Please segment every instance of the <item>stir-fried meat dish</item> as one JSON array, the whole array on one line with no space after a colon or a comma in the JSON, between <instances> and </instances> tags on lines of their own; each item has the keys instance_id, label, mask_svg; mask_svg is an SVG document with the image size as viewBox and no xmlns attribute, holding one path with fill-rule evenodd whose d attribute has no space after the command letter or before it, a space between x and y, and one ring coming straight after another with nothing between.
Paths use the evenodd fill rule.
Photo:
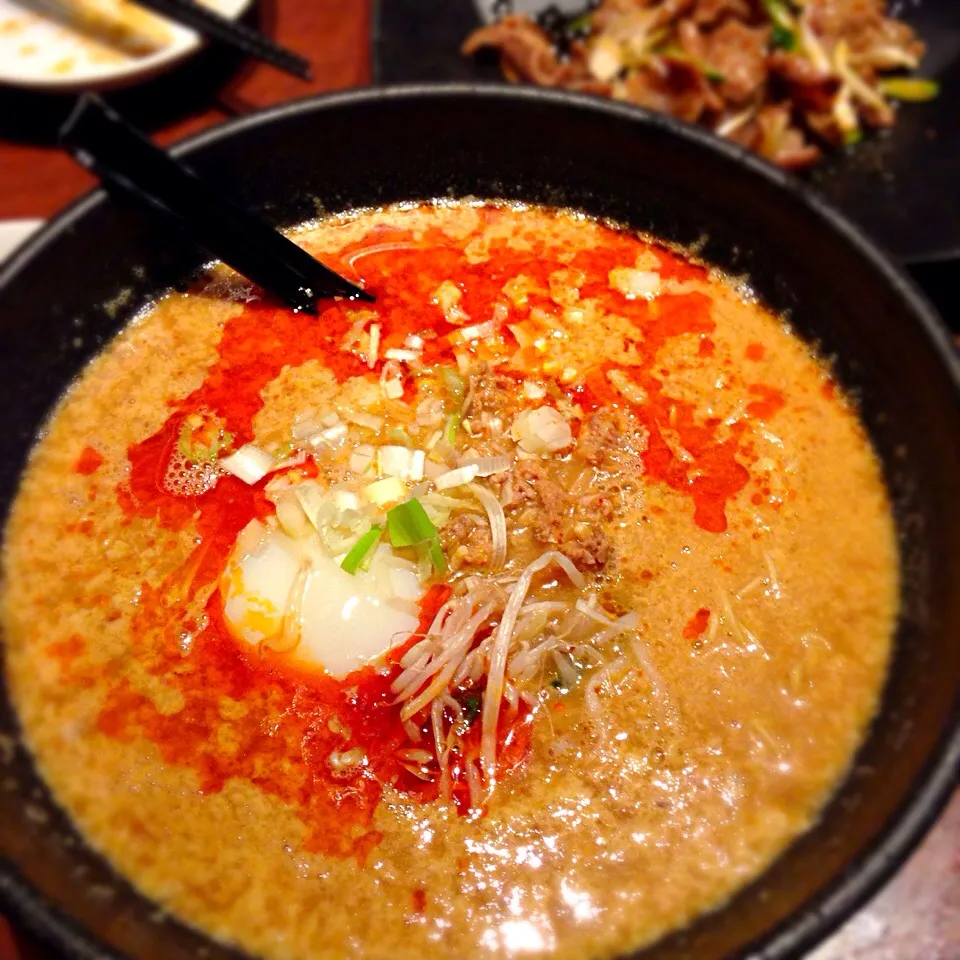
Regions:
<instances>
[{"instance_id":1,"label":"stir-fried meat dish","mask_svg":"<svg viewBox=\"0 0 960 960\"><path fill-rule=\"evenodd\" d=\"M812 166L822 157L824 147L854 144L867 128L890 127L895 121L894 100L927 100L937 92L934 82L902 75L917 68L925 48L910 26L886 14L884 0L602 0L577 16L565 17L549 7L539 18L510 14L473 32L462 48L467 55L488 47L499 51L503 73L511 80L594 93L699 123L784 167L796 169Z\"/></svg>"}]
</instances>

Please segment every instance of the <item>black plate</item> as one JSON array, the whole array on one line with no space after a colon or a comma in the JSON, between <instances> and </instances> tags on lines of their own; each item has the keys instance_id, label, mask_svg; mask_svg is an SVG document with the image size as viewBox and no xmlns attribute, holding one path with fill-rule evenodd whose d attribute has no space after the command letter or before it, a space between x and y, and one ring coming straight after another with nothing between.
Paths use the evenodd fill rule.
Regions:
<instances>
[{"instance_id":1,"label":"black plate","mask_svg":"<svg viewBox=\"0 0 960 960\"><path fill-rule=\"evenodd\" d=\"M891 9L916 28L928 46L922 72L941 82L940 96L929 103L903 105L893 130L870 136L851 150L836 154L807 176L830 202L860 225L889 252L907 263L960 256L960 3L955 0L902 0L890 4ZM381 84L412 81L500 79L495 62L463 58L458 49L469 32L481 24L473 0L377 0L374 33L374 76Z\"/></svg>"},{"instance_id":2,"label":"black plate","mask_svg":"<svg viewBox=\"0 0 960 960\"><path fill-rule=\"evenodd\" d=\"M278 224L291 224L329 211L405 199L471 195L504 197L579 207L687 245L708 236L702 256L736 274L745 273L773 307L790 311L795 327L837 358L837 375L861 399L865 423L883 461L894 504L903 562L902 608L895 655L881 710L851 772L817 825L728 906L642 954L647 960L794 960L834 928L896 870L951 793L960 759L960 562L960 363L938 318L908 281L861 234L806 187L732 145L669 118L590 98L497 84L488 88L452 87L360 91L289 104L224 125L177 147L176 154ZM0 461L0 512L7 510L22 464L48 411L77 370L158 290L204 263L205 254L185 242L173 242L151 219L97 191L54 220L0 270L0 406L4 411L4 456ZM22 747L10 759L0 752L0 903L33 930L75 960L190 960L238 957L172 920L163 920L83 842L56 807ZM10 705L0 690L0 734L17 735ZM583 143L606 145L584 164ZM711 190L703 190L703 170L711 170Z\"/></svg>"}]
</instances>

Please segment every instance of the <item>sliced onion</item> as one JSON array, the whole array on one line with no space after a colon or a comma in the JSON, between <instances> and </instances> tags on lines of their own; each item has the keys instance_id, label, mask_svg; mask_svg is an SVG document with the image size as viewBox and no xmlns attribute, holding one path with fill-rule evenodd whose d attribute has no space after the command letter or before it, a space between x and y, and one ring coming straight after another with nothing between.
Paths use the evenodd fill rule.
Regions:
<instances>
[{"instance_id":1,"label":"sliced onion","mask_svg":"<svg viewBox=\"0 0 960 960\"><path fill-rule=\"evenodd\" d=\"M459 509L471 512L477 511L473 504L468 501L438 493L429 493L421 497L421 503L426 506L432 506L438 509Z\"/></svg>"},{"instance_id":2,"label":"sliced onion","mask_svg":"<svg viewBox=\"0 0 960 960\"><path fill-rule=\"evenodd\" d=\"M305 439L310 436L317 433L322 429L321 425L311 418L307 418L294 424L291 430L291 436L296 440Z\"/></svg>"},{"instance_id":3,"label":"sliced onion","mask_svg":"<svg viewBox=\"0 0 960 960\"><path fill-rule=\"evenodd\" d=\"M518 416L511 428L511 436L518 441L521 450L529 454L538 455L556 452L569 446L573 441L571 427L554 407L542 406L534 409L525 411Z\"/></svg>"},{"instance_id":4,"label":"sliced onion","mask_svg":"<svg viewBox=\"0 0 960 960\"><path fill-rule=\"evenodd\" d=\"M533 400L539 400L546 396L547 391L545 386L530 380L523 381L523 391L526 398Z\"/></svg>"},{"instance_id":5,"label":"sliced onion","mask_svg":"<svg viewBox=\"0 0 960 960\"><path fill-rule=\"evenodd\" d=\"M267 452L252 444L244 444L234 453L219 460L219 466L249 485L255 484L259 481L276 467L277 461Z\"/></svg>"},{"instance_id":6,"label":"sliced onion","mask_svg":"<svg viewBox=\"0 0 960 960\"><path fill-rule=\"evenodd\" d=\"M384 477L400 477L405 480L410 472L410 463L412 451L405 447L385 446L377 450L377 471Z\"/></svg>"},{"instance_id":7,"label":"sliced onion","mask_svg":"<svg viewBox=\"0 0 960 960\"><path fill-rule=\"evenodd\" d=\"M341 344L341 350L348 351L358 342L363 331L373 314L368 311L364 311L362 316L354 322Z\"/></svg>"},{"instance_id":8,"label":"sliced onion","mask_svg":"<svg viewBox=\"0 0 960 960\"><path fill-rule=\"evenodd\" d=\"M386 359L402 362L407 362L417 360L419 356L419 352L415 350L396 348L389 348L383 353Z\"/></svg>"},{"instance_id":9,"label":"sliced onion","mask_svg":"<svg viewBox=\"0 0 960 960\"><path fill-rule=\"evenodd\" d=\"M403 370L395 360L388 360L384 365L381 371L380 380L381 393L389 400L397 400L403 396Z\"/></svg>"},{"instance_id":10,"label":"sliced onion","mask_svg":"<svg viewBox=\"0 0 960 960\"><path fill-rule=\"evenodd\" d=\"M505 513L497 497L489 490L478 484L470 484L469 489L480 501L486 510L491 532L492 543L491 570L497 572L502 569L506 561L507 551L507 535Z\"/></svg>"},{"instance_id":11,"label":"sliced onion","mask_svg":"<svg viewBox=\"0 0 960 960\"><path fill-rule=\"evenodd\" d=\"M377 432L383 427L384 419L379 416L360 411L351 411L345 414L345 419L352 423L371 430Z\"/></svg>"},{"instance_id":12,"label":"sliced onion","mask_svg":"<svg viewBox=\"0 0 960 960\"><path fill-rule=\"evenodd\" d=\"M401 479L394 477L389 477L384 479L376 481L364 488L364 493L370 502L381 507L389 503L397 503L406 497L407 489L406 485Z\"/></svg>"},{"instance_id":13,"label":"sliced onion","mask_svg":"<svg viewBox=\"0 0 960 960\"><path fill-rule=\"evenodd\" d=\"M379 350L381 330L381 326L378 322L371 325L369 355L367 361L368 368L373 369L377 362L379 355Z\"/></svg>"},{"instance_id":14,"label":"sliced onion","mask_svg":"<svg viewBox=\"0 0 960 960\"><path fill-rule=\"evenodd\" d=\"M470 320L469 315L461 308L462 291L452 280L444 280L434 292L430 302L440 307L447 322L457 326L461 326Z\"/></svg>"},{"instance_id":15,"label":"sliced onion","mask_svg":"<svg viewBox=\"0 0 960 960\"><path fill-rule=\"evenodd\" d=\"M444 403L438 398L426 398L417 405L416 412L416 419L418 424L422 426L436 426L443 422L444 416Z\"/></svg>"},{"instance_id":16,"label":"sliced onion","mask_svg":"<svg viewBox=\"0 0 960 960\"><path fill-rule=\"evenodd\" d=\"M277 519L284 532L295 539L304 539L312 534L313 528L295 495L288 493L276 500L275 508Z\"/></svg>"},{"instance_id":17,"label":"sliced onion","mask_svg":"<svg viewBox=\"0 0 960 960\"><path fill-rule=\"evenodd\" d=\"M402 446L394 445L384 445L377 450L378 468L379 474L383 476L419 480L423 478L423 451L414 451ZM420 476L412 476L416 472ZM419 458L415 456L419 453Z\"/></svg>"},{"instance_id":18,"label":"sliced onion","mask_svg":"<svg viewBox=\"0 0 960 960\"><path fill-rule=\"evenodd\" d=\"M477 466L477 477L487 477L510 470L513 465L513 459L507 456L487 456L467 459L461 461L459 466L464 467Z\"/></svg>"},{"instance_id":19,"label":"sliced onion","mask_svg":"<svg viewBox=\"0 0 960 960\"><path fill-rule=\"evenodd\" d=\"M402 381L398 378L385 380L382 384L384 395L389 399L399 399L403 394L403 388Z\"/></svg>"},{"instance_id":20,"label":"sliced onion","mask_svg":"<svg viewBox=\"0 0 960 960\"><path fill-rule=\"evenodd\" d=\"M660 292L661 280L659 273L652 271L646 271L628 267L616 267L609 271L608 277L610 286L620 292L628 299L634 299L638 298L651 299Z\"/></svg>"},{"instance_id":21,"label":"sliced onion","mask_svg":"<svg viewBox=\"0 0 960 960\"><path fill-rule=\"evenodd\" d=\"M367 472L374 462L376 452L374 447L370 445L362 445L357 447L351 455L349 461L349 469L357 474L363 474Z\"/></svg>"},{"instance_id":22,"label":"sliced onion","mask_svg":"<svg viewBox=\"0 0 960 960\"><path fill-rule=\"evenodd\" d=\"M472 482L478 475L478 468L475 466L466 466L447 471L434 478L434 482L438 490L448 489L467 484Z\"/></svg>"},{"instance_id":23,"label":"sliced onion","mask_svg":"<svg viewBox=\"0 0 960 960\"><path fill-rule=\"evenodd\" d=\"M429 491L429 482L423 481L415 484L408 492L406 499L419 499L425 496Z\"/></svg>"},{"instance_id":24,"label":"sliced onion","mask_svg":"<svg viewBox=\"0 0 960 960\"><path fill-rule=\"evenodd\" d=\"M449 335L449 339L456 344L466 343L471 341L487 339L496 335L498 328L498 324L493 320L462 327Z\"/></svg>"}]
</instances>

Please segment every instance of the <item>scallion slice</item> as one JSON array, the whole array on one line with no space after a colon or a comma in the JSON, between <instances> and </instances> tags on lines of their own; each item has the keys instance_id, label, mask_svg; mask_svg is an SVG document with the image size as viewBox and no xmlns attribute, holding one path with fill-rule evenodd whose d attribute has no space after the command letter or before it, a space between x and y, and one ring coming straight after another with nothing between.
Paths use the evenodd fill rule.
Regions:
<instances>
[{"instance_id":1,"label":"scallion slice","mask_svg":"<svg viewBox=\"0 0 960 960\"><path fill-rule=\"evenodd\" d=\"M407 547L428 541L437 536L437 529L428 516L421 503L414 497L390 509L387 514L387 527L391 543L395 547Z\"/></svg>"},{"instance_id":2,"label":"scallion slice","mask_svg":"<svg viewBox=\"0 0 960 960\"><path fill-rule=\"evenodd\" d=\"M382 526L375 525L359 538L347 554L341 564L341 568L349 574L355 575L358 569L365 570L369 569L373 555L382 535Z\"/></svg>"},{"instance_id":3,"label":"scallion slice","mask_svg":"<svg viewBox=\"0 0 960 960\"><path fill-rule=\"evenodd\" d=\"M428 554L435 571L439 574L445 573L447 568L445 559L439 538L439 536L435 536L429 543Z\"/></svg>"},{"instance_id":4,"label":"scallion slice","mask_svg":"<svg viewBox=\"0 0 960 960\"><path fill-rule=\"evenodd\" d=\"M463 379L458 372L451 368L447 367L442 367L439 371L449 398L457 405L462 404L465 394L465 385Z\"/></svg>"},{"instance_id":5,"label":"scallion slice","mask_svg":"<svg viewBox=\"0 0 960 960\"><path fill-rule=\"evenodd\" d=\"M412 498L387 511L387 528L391 544L395 547L426 546L426 552L436 572L443 574L446 570L446 562L440 542L437 528L430 519L422 505L416 498Z\"/></svg>"},{"instance_id":6,"label":"scallion slice","mask_svg":"<svg viewBox=\"0 0 960 960\"><path fill-rule=\"evenodd\" d=\"M461 414L457 413L447 417L445 424L443 438L448 444L455 445L456 437L461 424L462 419Z\"/></svg>"}]
</instances>

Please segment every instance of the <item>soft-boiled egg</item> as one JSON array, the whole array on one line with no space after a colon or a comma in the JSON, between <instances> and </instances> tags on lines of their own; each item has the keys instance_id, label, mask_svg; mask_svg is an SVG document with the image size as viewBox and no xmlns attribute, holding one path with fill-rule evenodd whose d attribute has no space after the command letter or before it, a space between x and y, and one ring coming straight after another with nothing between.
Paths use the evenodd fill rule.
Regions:
<instances>
[{"instance_id":1,"label":"soft-boiled egg","mask_svg":"<svg viewBox=\"0 0 960 960\"><path fill-rule=\"evenodd\" d=\"M418 625L418 606L423 590L413 566L396 557L385 543L378 548L368 570L349 575L340 566L338 560L323 553L315 544L297 540L255 521L242 532L221 581L224 619L233 637L252 646L284 635L284 623L299 641L289 654L292 659L319 666L338 679L374 660L408 638Z\"/></svg>"}]
</instances>

